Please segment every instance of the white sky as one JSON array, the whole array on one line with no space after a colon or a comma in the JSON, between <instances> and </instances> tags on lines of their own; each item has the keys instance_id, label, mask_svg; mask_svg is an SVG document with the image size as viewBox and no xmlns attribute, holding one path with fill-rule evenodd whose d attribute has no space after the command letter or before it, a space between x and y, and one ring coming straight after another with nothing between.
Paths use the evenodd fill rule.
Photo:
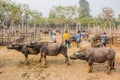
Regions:
<instances>
[{"instance_id":1,"label":"white sky","mask_svg":"<svg viewBox=\"0 0 120 80\"><path fill-rule=\"evenodd\" d=\"M52 9L52 6L57 6L61 5L64 6L75 5L79 5L79 0L12 0L10 1L14 1L18 3L24 4L28 4L30 8L30 9L34 9L39 11L43 13L44 14L42 15L47 17L49 14L49 10ZM88 1L90 6L91 12L92 15L95 16L99 15L101 13L101 9L104 7L109 7L113 9L115 16L115 17L119 16L117 15L120 14L120 0L86 0Z\"/></svg>"}]
</instances>

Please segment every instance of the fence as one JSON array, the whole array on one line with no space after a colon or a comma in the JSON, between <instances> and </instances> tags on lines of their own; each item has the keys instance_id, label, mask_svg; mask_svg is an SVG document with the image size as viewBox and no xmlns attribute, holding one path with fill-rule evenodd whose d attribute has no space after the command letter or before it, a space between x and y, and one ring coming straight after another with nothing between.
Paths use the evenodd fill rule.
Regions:
<instances>
[{"instance_id":1,"label":"fence","mask_svg":"<svg viewBox=\"0 0 120 80\"><path fill-rule=\"evenodd\" d=\"M25 28L18 26L20 27L15 26L13 27L8 29L4 29L4 28L0 30L0 45L5 45L11 43L9 42L14 42L15 39L22 37L24 37L24 42L29 42L33 40L41 40L42 31L45 31L47 29L48 31L48 28L38 27L30 27L26 26ZM77 30L82 30L80 31L84 30L89 33L98 34L102 34L100 33L106 32L110 38L109 43L111 45L120 46L119 43L120 45L120 30L119 30L114 27L98 27L100 26L90 27L91 26L87 27L83 27L79 25L79 27L77 24L76 31L73 27L73 29L68 27L69 29L67 30L71 30L69 32L73 34L73 33L75 34ZM63 32L64 27L62 30Z\"/></svg>"}]
</instances>

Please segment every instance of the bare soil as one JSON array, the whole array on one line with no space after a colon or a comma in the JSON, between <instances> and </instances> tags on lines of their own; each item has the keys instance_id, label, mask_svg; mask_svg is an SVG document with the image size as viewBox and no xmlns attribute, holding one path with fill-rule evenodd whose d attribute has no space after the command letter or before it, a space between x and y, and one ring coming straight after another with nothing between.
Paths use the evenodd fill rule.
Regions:
<instances>
[{"instance_id":1,"label":"bare soil","mask_svg":"<svg viewBox=\"0 0 120 80\"><path fill-rule=\"evenodd\" d=\"M41 68L41 63L38 62L40 55L29 55L29 64L26 64L28 65L22 63L24 60L24 55L21 53L15 50L9 50L5 47L7 46L4 46L0 47L0 80L120 80L120 47L113 47L113 48L116 52L116 61L115 66L116 70L112 70L110 75L107 75L106 73L107 69L106 67L106 63L95 63L93 66L93 71L94 72L90 73L87 72L88 68L87 62L80 60L74 60L76 61L70 60L70 66L67 66L65 63L65 57L64 59L63 55L53 56L48 56L47 59L47 64L46 68ZM79 49L75 47L77 46L73 46L69 49L68 50L68 54L69 56L75 51ZM48 40L49 42L49 38L43 38L43 40ZM58 41L61 40L61 39L57 37Z\"/></svg>"}]
</instances>

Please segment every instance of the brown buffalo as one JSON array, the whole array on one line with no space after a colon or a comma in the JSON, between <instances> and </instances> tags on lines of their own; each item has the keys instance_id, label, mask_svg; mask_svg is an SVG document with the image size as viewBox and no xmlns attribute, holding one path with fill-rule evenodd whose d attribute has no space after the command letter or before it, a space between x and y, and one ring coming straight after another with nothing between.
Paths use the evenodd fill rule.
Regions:
<instances>
[{"instance_id":1,"label":"brown buffalo","mask_svg":"<svg viewBox=\"0 0 120 80\"><path fill-rule=\"evenodd\" d=\"M114 69L115 59L115 52L112 48L106 47L102 47L100 48L91 48L81 51L80 50L75 52L74 53L74 54L70 56L70 59L74 59L73 60L77 59L86 60L87 61L89 65L89 69L88 72L92 72L92 66L94 62L101 63L106 62L104 61L108 61L108 67L107 65L108 70L107 73L109 73L111 69Z\"/></svg>"}]
</instances>

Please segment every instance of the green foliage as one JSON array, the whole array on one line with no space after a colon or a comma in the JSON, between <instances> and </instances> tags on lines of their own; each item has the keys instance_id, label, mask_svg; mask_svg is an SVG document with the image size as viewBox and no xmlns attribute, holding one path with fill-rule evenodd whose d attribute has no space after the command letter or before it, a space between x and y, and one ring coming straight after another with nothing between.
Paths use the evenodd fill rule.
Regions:
<instances>
[{"instance_id":1,"label":"green foliage","mask_svg":"<svg viewBox=\"0 0 120 80\"><path fill-rule=\"evenodd\" d=\"M119 23L120 21L120 13L118 17Z\"/></svg>"},{"instance_id":2,"label":"green foliage","mask_svg":"<svg viewBox=\"0 0 120 80\"><path fill-rule=\"evenodd\" d=\"M108 7L104 7L102 10L102 18L106 21L112 21L113 19L114 13L112 9Z\"/></svg>"},{"instance_id":3,"label":"green foliage","mask_svg":"<svg viewBox=\"0 0 120 80\"><path fill-rule=\"evenodd\" d=\"M79 7L75 6L76 5L70 6L52 6L54 7L50 10L49 15L49 17L47 18L43 17L41 12L39 12L35 10L31 10L29 7L29 5L25 4L18 4L9 0L0 0L0 22L2 25L11 24L12 22L17 23L21 23L33 25L35 24L38 25L46 25L55 24L61 26L62 26L67 23L67 24L71 25L79 23L84 26L89 26L87 25L94 26L99 26L97 25L104 27L113 26L117 23L118 24L116 19L114 17L114 13L112 9L108 7L104 7L102 10L102 12L101 16L95 17L95 18L90 15L90 11L89 4L86 0L80 0L79 3ZM120 22L120 15L119 13L118 21Z\"/></svg>"},{"instance_id":4,"label":"green foliage","mask_svg":"<svg viewBox=\"0 0 120 80\"><path fill-rule=\"evenodd\" d=\"M45 23L45 21L43 17L42 18L42 13L37 11L31 10L29 9L29 5L25 4L21 5L22 4L18 4L14 2L12 2L8 0L0 0L0 19L1 23L5 25L7 22L7 24L11 24L11 22L20 23L24 22L25 23L27 24L28 23L32 24L35 23L38 25L42 23Z\"/></svg>"},{"instance_id":5,"label":"green foliage","mask_svg":"<svg viewBox=\"0 0 120 80\"><path fill-rule=\"evenodd\" d=\"M69 23L76 15L76 6L65 6L67 7L59 6L53 6L53 10L52 8L49 14L49 19L50 23L53 23L61 25L67 23Z\"/></svg>"},{"instance_id":6,"label":"green foliage","mask_svg":"<svg viewBox=\"0 0 120 80\"><path fill-rule=\"evenodd\" d=\"M88 17L90 16L90 12L89 3L85 0L80 0L79 3L80 6L79 6L78 10L79 18Z\"/></svg>"}]
</instances>

